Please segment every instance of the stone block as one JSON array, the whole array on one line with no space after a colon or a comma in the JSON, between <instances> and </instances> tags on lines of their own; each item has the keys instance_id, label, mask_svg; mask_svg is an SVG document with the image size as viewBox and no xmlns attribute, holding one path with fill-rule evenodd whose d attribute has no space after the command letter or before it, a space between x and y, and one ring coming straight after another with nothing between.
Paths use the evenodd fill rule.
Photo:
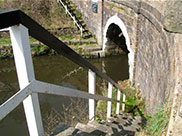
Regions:
<instances>
[{"instance_id":1,"label":"stone block","mask_svg":"<svg viewBox=\"0 0 182 136\"><path fill-rule=\"evenodd\" d=\"M165 12L164 26L167 31L177 33L182 33L182 0L178 0L172 1L174 0L168 0Z\"/></svg>"}]
</instances>

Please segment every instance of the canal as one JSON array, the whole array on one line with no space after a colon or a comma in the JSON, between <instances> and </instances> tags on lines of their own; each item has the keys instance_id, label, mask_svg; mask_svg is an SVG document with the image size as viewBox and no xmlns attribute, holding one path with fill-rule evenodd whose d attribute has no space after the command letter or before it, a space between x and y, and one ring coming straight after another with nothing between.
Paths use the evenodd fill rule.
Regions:
<instances>
[{"instance_id":1,"label":"canal","mask_svg":"<svg viewBox=\"0 0 182 136\"><path fill-rule=\"evenodd\" d=\"M34 57L33 60L35 72L36 79L42 81L55 84L64 86L74 88L85 91L89 90L88 89L88 80L87 71L81 68L77 65L62 56L46 56ZM127 79L129 75L128 70L128 57L125 55L118 56L114 56L106 58L94 59L88 59L88 61L94 65L100 70L104 72L109 76L115 81ZM0 60L0 105L18 91L18 84L15 67L13 59L7 59L3 60ZM23 107L22 103L20 106L19 106L6 117L0 121L0 135L5 136L15 135L18 136L28 136L28 129L26 123ZM52 108L61 113L65 107L70 105L70 99L60 96L47 95L39 94L39 97L41 109L41 113L44 121L44 125L49 125L48 120ZM101 88L103 81L99 78L97 78L97 94L101 94L102 90ZM83 105L87 105L87 100L85 100Z\"/></svg>"}]
</instances>

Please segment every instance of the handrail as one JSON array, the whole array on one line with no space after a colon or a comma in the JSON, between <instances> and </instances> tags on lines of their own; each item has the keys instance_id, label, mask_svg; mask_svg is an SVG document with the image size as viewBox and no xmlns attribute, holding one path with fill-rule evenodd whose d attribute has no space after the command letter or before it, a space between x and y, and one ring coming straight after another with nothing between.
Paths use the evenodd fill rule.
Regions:
<instances>
[{"instance_id":1,"label":"handrail","mask_svg":"<svg viewBox=\"0 0 182 136\"><path fill-rule=\"evenodd\" d=\"M54 36L40 25L28 16L23 12L21 10L15 9L16 10L12 10L4 11L0 12L1 23L0 24L0 29L3 29L12 26L21 24L27 27L29 30L30 35L41 42L53 49L64 56L82 67L87 70L89 70L89 69L96 73L97 75L98 76L113 84L116 88L119 88L118 84L105 74L100 71L94 66L84 59L78 54L69 47L64 43ZM121 89L120 91L122 92ZM10 20L11 18L11 22Z\"/></svg>"},{"instance_id":2,"label":"handrail","mask_svg":"<svg viewBox=\"0 0 182 136\"><path fill-rule=\"evenodd\" d=\"M73 19L75 25L76 24L77 25L81 32L81 37L83 34L83 32L84 30L82 26L78 24L78 23L75 18L76 17L72 15L68 9L67 5L64 4L62 0L57 0L58 4L60 2L65 9L66 10L66 14L67 12L72 19Z\"/></svg>"},{"instance_id":3,"label":"handrail","mask_svg":"<svg viewBox=\"0 0 182 136\"><path fill-rule=\"evenodd\" d=\"M8 114L14 109L23 101L24 108L29 132L31 136L43 136L44 134L43 126L39 104L38 93L42 93L58 95L74 97L80 98L89 99L89 117L90 121L93 121L95 116L95 100L102 100L107 101L107 118L111 117L111 102L117 102L116 110L116 114L119 114L120 108L120 103L125 103L125 94L123 94L123 102L120 102L120 90L118 89L117 94L117 99L112 99L112 91L113 85L118 88L117 84L109 77L105 74L100 71L94 66L84 59L65 44L50 33L20 10L11 10L9 11L1 11L0 14L1 21L0 24L0 30L4 31L9 30L13 49L14 56L20 91L18 92L1 105L0 106L0 120ZM78 90L42 82L35 79L35 75L33 67L32 59L31 55L29 39L29 34L33 37L56 51L64 56L87 70L88 70L88 89L89 93ZM100 77L108 81L108 97L101 96L99 95L95 95L96 86L96 74Z\"/></svg>"},{"instance_id":4,"label":"handrail","mask_svg":"<svg viewBox=\"0 0 182 136\"><path fill-rule=\"evenodd\" d=\"M103 96L92 94L82 91L76 89L72 89L67 87L63 87L56 85L48 83L47 83L40 81L34 80L27 86L23 89L19 91L14 95L7 100L6 102L1 105L0 106L0 120L4 118L7 114L13 110L28 96L33 93L39 93L55 95L62 96L66 96L79 98L90 99L99 100L115 102L121 102L115 99L109 98Z\"/></svg>"}]
</instances>

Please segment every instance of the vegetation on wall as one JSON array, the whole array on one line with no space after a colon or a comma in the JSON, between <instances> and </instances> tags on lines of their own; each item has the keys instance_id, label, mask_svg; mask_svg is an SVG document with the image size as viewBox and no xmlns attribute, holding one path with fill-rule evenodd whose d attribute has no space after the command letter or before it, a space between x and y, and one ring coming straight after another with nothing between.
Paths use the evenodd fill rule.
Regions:
<instances>
[{"instance_id":1,"label":"vegetation on wall","mask_svg":"<svg viewBox=\"0 0 182 136\"><path fill-rule=\"evenodd\" d=\"M74 26L73 23L70 18L65 15L67 14L63 14L64 12L63 8L60 8L58 5L56 0L5 0L0 6L0 10L16 9L20 9L23 11L35 20L40 24L47 28L54 29L65 27L72 27Z\"/></svg>"},{"instance_id":2,"label":"vegetation on wall","mask_svg":"<svg viewBox=\"0 0 182 136\"><path fill-rule=\"evenodd\" d=\"M145 111L145 106L144 101L141 97L140 94L140 90L135 87L132 87L130 81L128 80L124 80L126 81L118 81L119 87L120 85L120 90L125 93L126 97L127 96L125 104L125 113L130 113L132 115L136 115L144 117ZM96 121L106 120L107 106L107 102L102 101L98 101L97 103L96 114ZM116 103L112 103L112 116L116 116L115 111L116 113ZM116 99L117 93L117 89L115 88L113 88L112 98L115 99ZM104 91L103 94L103 96L108 96L107 91ZM121 98L121 104L122 102L122 96ZM122 111L119 112L122 113ZM121 107L120 110L122 109Z\"/></svg>"},{"instance_id":3,"label":"vegetation on wall","mask_svg":"<svg viewBox=\"0 0 182 136\"><path fill-rule=\"evenodd\" d=\"M123 7L113 4L108 4L108 8L114 10L121 12L123 12L127 14L128 15L129 15L128 11Z\"/></svg>"},{"instance_id":4,"label":"vegetation on wall","mask_svg":"<svg viewBox=\"0 0 182 136\"><path fill-rule=\"evenodd\" d=\"M146 114L145 110L145 106L144 99L142 99L140 90L138 88L134 87L132 87L130 81L128 80L124 80L126 81L118 81L120 88L126 95L125 109L125 113L127 113L131 115L141 116L142 118L142 123L143 129L136 133L138 134L135 135L140 136L158 136L165 135L167 130L170 114L170 105L168 104L166 104L162 106L160 106L158 112L157 112L152 115L150 115ZM102 120L106 120L107 106L107 102L102 101L98 101L96 111L96 122L101 122ZM116 116L115 114L115 110L116 104L114 103L112 103L112 116ZM113 98L116 98L116 94L117 90L115 89L113 89ZM106 92L102 95L107 96L107 92ZM122 111L119 112L122 113Z\"/></svg>"},{"instance_id":5,"label":"vegetation on wall","mask_svg":"<svg viewBox=\"0 0 182 136\"><path fill-rule=\"evenodd\" d=\"M137 133L137 136L165 136L166 134L169 122L170 114L170 108L169 104L165 104L159 107L159 111L150 116L145 115L147 120L147 123L144 129Z\"/></svg>"}]
</instances>

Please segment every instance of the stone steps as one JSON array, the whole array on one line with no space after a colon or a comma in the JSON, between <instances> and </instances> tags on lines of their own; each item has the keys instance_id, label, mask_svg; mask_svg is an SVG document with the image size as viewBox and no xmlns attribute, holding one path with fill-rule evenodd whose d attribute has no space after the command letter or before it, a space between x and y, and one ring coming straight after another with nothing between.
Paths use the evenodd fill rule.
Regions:
<instances>
[{"instance_id":1,"label":"stone steps","mask_svg":"<svg viewBox=\"0 0 182 136\"><path fill-rule=\"evenodd\" d=\"M55 134L53 135L58 136L134 136L137 131L141 128L142 124L142 118L137 116L131 116L126 114L122 114L114 118L109 118L109 120L105 121L100 122L102 123L90 122L86 124L78 123L75 128L73 127L68 127L65 129L61 130Z\"/></svg>"},{"instance_id":2,"label":"stone steps","mask_svg":"<svg viewBox=\"0 0 182 136\"><path fill-rule=\"evenodd\" d=\"M92 37L92 33L90 32L86 26L86 24L83 19L82 16L76 9L77 7L73 4L75 3L73 3L69 0L65 0L64 2L65 6L66 4L70 12L74 17L75 15L75 18L79 25L81 25L84 30L83 32L83 36L86 37Z\"/></svg>"}]
</instances>

